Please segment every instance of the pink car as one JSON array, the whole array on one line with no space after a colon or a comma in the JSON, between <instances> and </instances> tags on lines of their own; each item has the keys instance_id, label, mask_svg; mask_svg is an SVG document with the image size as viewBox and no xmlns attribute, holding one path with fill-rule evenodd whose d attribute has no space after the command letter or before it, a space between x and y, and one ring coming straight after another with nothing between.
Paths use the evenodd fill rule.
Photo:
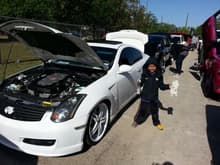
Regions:
<instances>
[{"instance_id":1,"label":"pink car","mask_svg":"<svg viewBox=\"0 0 220 165\"><path fill-rule=\"evenodd\" d=\"M201 79L201 85L205 96L208 97L212 96L214 94L218 94L216 95L220 96L220 10L206 20L202 26L203 47L202 52L199 59L200 63Z\"/></svg>"}]
</instances>

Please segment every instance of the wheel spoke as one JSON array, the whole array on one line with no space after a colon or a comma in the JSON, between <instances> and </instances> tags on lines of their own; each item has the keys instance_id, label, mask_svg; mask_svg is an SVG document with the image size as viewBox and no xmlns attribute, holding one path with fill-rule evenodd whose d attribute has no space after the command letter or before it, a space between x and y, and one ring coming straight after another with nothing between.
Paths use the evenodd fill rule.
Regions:
<instances>
[{"instance_id":1,"label":"wheel spoke","mask_svg":"<svg viewBox=\"0 0 220 165\"><path fill-rule=\"evenodd\" d=\"M98 125L97 121L91 130L92 135L94 135L97 131L98 130L99 124Z\"/></svg>"},{"instance_id":2,"label":"wheel spoke","mask_svg":"<svg viewBox=\"0 0 220 165\"><path fill-rule=\"evenodd\" d=\"M99 137L102 133L104 128L102 127L105 127L101 125L103 124L99 123L98 130L98 135Z\"/></svg>"},{"instance_id":3,"label":"wheel spoke","mask_svg":"<svg viewBox=\"0 0 220 165\"><path fill-rule=\"evenodd\" d=\"M92 119L96 120L96 122L99 116L97 114L93 113L92 115Z\"/></svg>"},{"instance_id":4,"label":"wheel spoke","mask_svg":"<svg viewBox=\"0 0 220 165\"><path fill-rule=\"evenodd\" d=\"M100 111L99 116L100 119L103 117L104 113L103 111Z\"/></svg>"},{"instance_id":5,"label":"wheel spoke","mask_svg":"<svg viewBox=\"0 0 220 165\"><path fill-rule=\"evenodd\" d=\"M106 122L106 116L102 117L100 120L101 125L102 124Z\"/></svg>"}]
</instances>

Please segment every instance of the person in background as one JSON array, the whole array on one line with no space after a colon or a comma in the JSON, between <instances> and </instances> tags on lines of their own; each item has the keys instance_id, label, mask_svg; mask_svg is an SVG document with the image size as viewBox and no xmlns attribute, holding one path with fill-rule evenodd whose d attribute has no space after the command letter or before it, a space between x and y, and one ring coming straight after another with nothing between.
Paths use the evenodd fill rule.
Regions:
<instances>
[{"instance_id":1,"label":"person in background","mask_svg":"<svg viewBox=\"0 0 220 165\"><path fill-rule=\"evenodd\" d=\"M141 100L139 108L134 118L134 122L132 124L133 127L135 127L139 124L141 124L151 113L153 124L153 125L157 127L158 129L163 130L163 126L160 121L159 118L159 107L160 103L159 98L159 89L163 90L170 89L168 84L164 84L163 80L163 76L161 72L155 59L153 58L149 58L145 65L143 66L143 70L142 77L140 83L140 85L144 87L143 88L141 92Z\"/></svg>"},{"instance_id":2,"label":"person in background","mask_svg":"<svg viewBox=\"0 0 220 165\"><path fill-rule=\"evenodd\" d=\"M175 59L176 69L176 73L180 75L183 71L182 70L182 65L185 58L188 55L189 49L187 46L188 45L177 44L177 42L174 42L174 43L171 48L171 53L173 57L174 61Z\"/></svg>"}]
</instances>

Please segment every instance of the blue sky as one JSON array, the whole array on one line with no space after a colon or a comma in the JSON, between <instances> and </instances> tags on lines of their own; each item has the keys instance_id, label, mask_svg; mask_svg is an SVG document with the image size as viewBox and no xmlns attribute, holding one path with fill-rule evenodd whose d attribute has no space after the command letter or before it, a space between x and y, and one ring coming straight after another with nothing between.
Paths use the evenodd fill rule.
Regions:
<instances>
[{"instance_id":1,"label":"blue sky","mask_svg":"<svg viewBox=\"0 0 220 165\"><path fill-rule=\"evenodd\" d=\"M140 0L141 4L146 6L146 4L148 4L148 8L157 18L160 23L161 19L162 21L170 24L174 24L177 26L185 26L187 15L188 13L188 23L187 25L191 27L196 27L202 24L209 16L213 14L217 11L220 10L220 0Z\"/></svg>"}]
</instances>

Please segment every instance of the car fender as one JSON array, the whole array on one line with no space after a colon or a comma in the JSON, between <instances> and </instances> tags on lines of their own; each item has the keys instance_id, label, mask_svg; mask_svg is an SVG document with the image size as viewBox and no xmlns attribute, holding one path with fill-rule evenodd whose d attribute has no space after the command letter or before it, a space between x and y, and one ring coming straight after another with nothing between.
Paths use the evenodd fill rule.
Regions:
<instances>
[{"instance_id":1,"label":"car fender","mask_svg":"<svg viewBox=\"0 0 220 165\"><path fill-rule=\"evenodd\" d=\"M108 83L104 83L104 81L101 83L98 82L90 85L91 86L86 87L86 89L81 91L80 93L83 93L87 95L78 108L74 117L75 118L77 118L83 115L84 117L86 114L87 118L88 118L93 109L100 103L104 101L109 101L110 105L110 115L112 114L114 110L118 108L117 102L117 98L115 98L113 94L107 85L108 85ZM98 81L100 81L99 79Z\"/></svg>"}]
</instances>

